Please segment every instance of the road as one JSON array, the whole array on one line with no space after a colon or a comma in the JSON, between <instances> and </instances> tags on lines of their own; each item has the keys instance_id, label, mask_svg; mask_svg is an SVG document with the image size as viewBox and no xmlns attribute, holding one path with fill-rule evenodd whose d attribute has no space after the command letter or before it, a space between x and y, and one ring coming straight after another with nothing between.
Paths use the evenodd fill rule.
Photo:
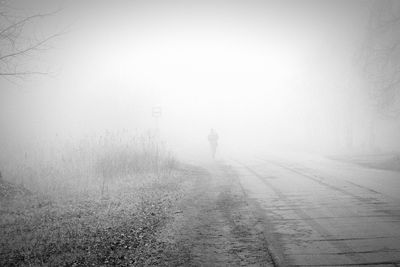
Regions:
<instances>
[{"instance_id":1,"label":"road","mask_svg":"<svg viewBox=\"0 0 400 267\"><path fill-rule=\"evenodd\" d=\"M370 169L356 165L339 162L320 157L307 156L301 157L273 157L269 156L250 159L231 159L229 164L236 174L239 180L246 198L262 226L268 250L276 266L389 266L400 266L400 173L382 170Z\"/></svg>"}]
</instances>

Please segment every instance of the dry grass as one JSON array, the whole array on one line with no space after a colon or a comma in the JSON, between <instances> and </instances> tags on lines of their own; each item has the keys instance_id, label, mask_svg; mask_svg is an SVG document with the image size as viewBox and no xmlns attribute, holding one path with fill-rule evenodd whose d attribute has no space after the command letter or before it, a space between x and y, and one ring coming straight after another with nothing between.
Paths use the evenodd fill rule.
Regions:
<instances>
[{"instance_id":1,"label":"dry grass","mask_svg":"<svg viewBox=\"0 0 400 267\"><path fill-rule=\"evenodd\" d=\"M97 266L106 265L137 265L158 264L162 262L161 253L166 245L157 240L157 233L173 215L174 206L183 194L182 187L188 178L171 156L158 144L150 139L141 143L142 147L138 150L138 144L120 144L109 141L104 145L63 155L60 161L54 160L52 164L26 168L17 175L30 175L31 179L24 179L24 183L31 191L25 191L24 187L1 182L8 193L15 189L18 194L4 194L0 199L0 266L24 265L74 266L89 265Z\"/></svg>"},{"instance_id":2,"label":"dry grass","mask_svg":"<svg viewBox=\"0 0 400 267\"><path fill-rule=\"evenodd\" d=\"M54 266L69 265L121 265L157 263L157 256L165 245L157 241L156 234L165 224L172 213L176 202L182 195L181 185L187 177L179 171L172 171L169 176L147 176L145 181L140 186L135 182L124 181L116 183L110 186L107 198L96 197L80 194L68 200L56 201L37 194L19 196L2 202L1 207L0 233L1 237L0 246L1 255L0 260L0 266L17 265L50 265Z\"/></svg>"},{"instance_id":3,"label":"dry grass","mask_svg":"<svg viewBox=\"0 0 400 267\"><path fill-rule=\"evenodd\" d=\"M104 191L104 187L113 180L123 179L127 176L137 177L151 173L159 173L168 172L176 167L176 162L160 140L151 134L144 135L137 137L128 137L121 135L108 133L102 136L87 138L77 141L59 141L55 143L43 144L25 152L21 150L21 154L12 158L2 160L1 165L4 179L23 186L31 191L54 196L96 191L100 193Z\"/></svg>"}]
</instances>

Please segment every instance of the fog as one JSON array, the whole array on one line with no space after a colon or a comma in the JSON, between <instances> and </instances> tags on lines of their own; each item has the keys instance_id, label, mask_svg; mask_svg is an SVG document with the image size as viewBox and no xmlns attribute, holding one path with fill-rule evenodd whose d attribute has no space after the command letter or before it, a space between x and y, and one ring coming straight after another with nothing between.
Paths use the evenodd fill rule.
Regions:
<instances>
[{"instance_id":1,"label":"fog","mask_svg":"<svg viewBox=\"0 0 400 267\"><path fill-rule=\"evenodd\" d=\"M400 265L399 213L400 191L400 0L33 0L0 0L0 266L363 266Z\"/></svg>"},{"instance_id":2,"label":"fog","mask_svg":"<svg viewBox=\"0 0 400 267\"><path fill-rule=\"evenodd\" d=\"M134 136L158 130L160 137L169 149L178 155L208 156L209 150L207 136L211 128L215 128L220 138L219 153L221 157L241 153L266 153L271 151L295 150L328 154L352 151L390 151L400 149L399 120L382 116L371 104L368 81L359 68L360 52L364 44L373 1L114 1L60 2L46 1L15 1L29 12L36 10L53 10L61 6L60 11L26 32L35 36L49 32L66 31L41 52L23 59L23 66L47 70L49 74L19 78L1 79L0 84L0 132L4 158L13 153L23 154L32 149L50 149L63 143L103 135L106 131ZM375 126L375 139L372 149L370 145L370 125L372 120ZM152 117L152 107L161 107L161 118Z\"/></svg>"}]
</instances>

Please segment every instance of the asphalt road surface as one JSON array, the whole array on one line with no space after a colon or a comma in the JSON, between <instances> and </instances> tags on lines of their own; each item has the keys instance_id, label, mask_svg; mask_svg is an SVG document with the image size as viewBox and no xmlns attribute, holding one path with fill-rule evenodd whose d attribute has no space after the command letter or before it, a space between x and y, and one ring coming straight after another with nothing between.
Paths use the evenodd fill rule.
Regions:
<instances>
[{"instance_id":1,"label":"asphalt road surface","mask_svg":"<svg viewBox=\"0 0 400 267\"><path fill-rule=\"evenodd\" d=\"M304 156L293 157L262 157L250 159L234 159L224 162L233 170L227 175L236 176L243 190L244 197L258 222L255 227L261 227L265 241L264 247L268 250L271 260L270 265L275 266L400 266L400 172L371 169L353 164L335 161L320 157Z\"/></svg>"}]
</instances>

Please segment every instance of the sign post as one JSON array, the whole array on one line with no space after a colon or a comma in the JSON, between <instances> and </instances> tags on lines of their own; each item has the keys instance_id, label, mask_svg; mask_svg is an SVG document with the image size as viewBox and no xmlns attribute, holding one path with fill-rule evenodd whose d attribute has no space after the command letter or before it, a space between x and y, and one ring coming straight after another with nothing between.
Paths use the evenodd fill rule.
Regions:
<instances>
[{"instance_id":1,"label":"sign post","mask_svg":"<svg viewBox=\"0 0 400 267\"><path fill-rule=\"evenodd\" d=\"M159 125L159 118L161 117L162 113L162 108L159 106L154 106L152 109L152 117L155 118L156 128L155 127L156 149L156 165L157 175L159 175L159 141L160 136Z\"/></svg>"},{"instance_id":2,"label":"sign post","mask_svg":"<svg viewBox=\"0 0 400 267\"><path fill-rule=\"evenodd\" d=\"M159 106L154 106L152 109L152 117L155 118L156 126L156 132L158 135L159 131L159 118L161 117L162 113L162 108Z\"/></svg>"}]
</instances>

